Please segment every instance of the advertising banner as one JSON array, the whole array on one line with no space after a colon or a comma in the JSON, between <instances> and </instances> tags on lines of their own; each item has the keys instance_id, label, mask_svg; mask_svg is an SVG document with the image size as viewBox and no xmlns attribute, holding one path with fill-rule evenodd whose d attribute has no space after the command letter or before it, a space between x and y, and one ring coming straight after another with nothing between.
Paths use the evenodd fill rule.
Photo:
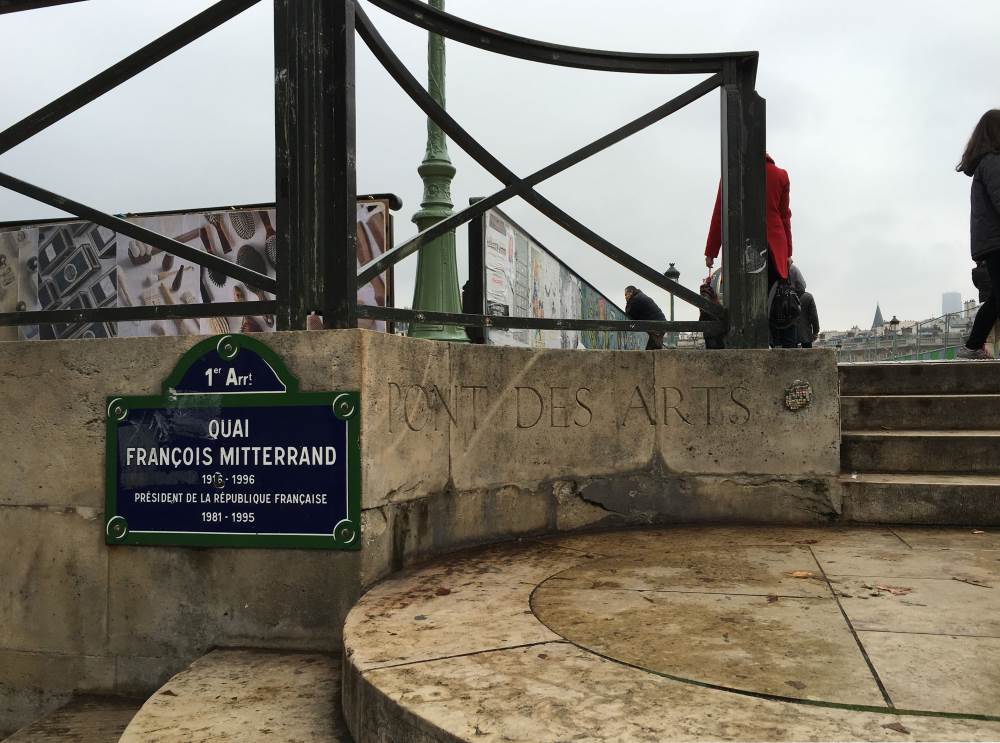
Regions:
<instances>
[{"instance_id":1,"label":"advertising banner","mask_svg":"<svg viewBox=\"0 0 1000 743\"><path fill-rule=\"evenodd\" d=\"M74 309L274 300L274 296L216 271L210 270L89 222L64 220L45 224L0 226L0 311ZM270 204L253 207L129 216L128 221L274 278L277 262L275 209ZM0 329L0 340L126 337L158 335L193 335L267 332L275 330L275 316L246 314L228 317L176 320L151 320L110 323L58 323ZM392 232L389 206L386 200L359 200L357 206L357 266L370 262L391 247ZM392 301L392 270L358 290L358 303L384 307ZM385 332L385 321L359 320L359 327Z\"/></svg>"},{"instance_id":2,"label":"advertising banner","mask_svg":"<svg viewBox=\"0 0 1000 743\"><path fill-rule=\"evenodd\" d=\"M483 271L483 304L485 315L500 316L575 319L597 319L628 320L624 312L498 209L491 209L470 226L470 267L482 265ZM486 343L494 345L540 348L644 349L646 342L646 333L554 330L512 330L486 328ZM481 228L481 236L475 233Z\"/></svg>"},{"instance_id":3,"label":"advertising banner","mask_svg":"<svg viewBox=\"0 0 1000 743\"><path fill-rule=\"evenodd\" d=\"M528 316L528 254L526 241L515 242L515 232L497 212L491 211L484 216L484 251L483 262L485 273L484 278L485 314L493 316ZM501 345L528 346L528 330L509 330L491 329L488 333L489 341Z\"/></svg>"}]
</instances>

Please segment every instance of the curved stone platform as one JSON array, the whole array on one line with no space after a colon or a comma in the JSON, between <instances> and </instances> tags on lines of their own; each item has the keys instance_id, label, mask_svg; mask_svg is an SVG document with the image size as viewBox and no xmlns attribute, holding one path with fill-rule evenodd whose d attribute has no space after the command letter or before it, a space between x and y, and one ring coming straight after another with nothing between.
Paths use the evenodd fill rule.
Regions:
<instances>
[{"instance_id":1,"label":"curved stone platform","mask_svg":"<svg viewBox=\"0 0 1000 743\"><path fill-rule=\"evenodd\" d=\"M243 649L218 649L207 654L173 677L145 702L125 729L118 743L218 743L252 741L272 743L348 743L349 739L340 720L336 704L339 688L339 661L325 654Z\"/></svg>"},{"instance_id":2,"label":"curved stone platform","mask_svg":"<svg viewBox=\"0 0 1000 743\"><path fill-rule=\"evenodd\" d=\"M609 532L511 543L457 555L389 579L365 595L349 615L345 629L345 716L357 743L455 741L882 740L998 740L1000 732L1000 533L966 529L701 528Z\"/></svg>"}]
</instances>

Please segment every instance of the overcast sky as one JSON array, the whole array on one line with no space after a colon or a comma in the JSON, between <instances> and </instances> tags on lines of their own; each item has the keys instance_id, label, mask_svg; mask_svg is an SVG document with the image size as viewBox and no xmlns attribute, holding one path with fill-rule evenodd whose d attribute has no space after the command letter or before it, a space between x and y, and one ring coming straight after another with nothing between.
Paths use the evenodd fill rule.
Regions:
<instances>
[{"instance_id":1,"label":"overcast sky","mask_svg":"<svg viewBox=\"0 0 1000 743\"><path fill-rule=\"evenodd\" d=\"M795 257L816 298L824 329L869 326L878 300L885 315L911 321L939 314L944 290L972 297L968 236L968 179L953 170L975 121L987 108L1000 107L1000 4L996 0L839 2L604 0L447 0L449 12L516 34L567 44L620 50L669 53L760 50L758 90L768 101L768 152L790 173ZM274 200L272 3L263 0L256 7L0 158L0 170L113 213L192 208ZM607 238L659 269L675 261L683 283L695 289L705 272L702 253L720 169L719 94L714 92L676 115L550 181L538 190ZM700 81L701 77L627 75L576 71L514 60L448 42L448 108L461 123L516 172L526 174L646 111ZM0 16L3 128L207 6L208 0L90 0L73 5ZM405 203L396 220L397 242L414 232L410 218L419 205L422 186L415 170L424 153L425 121L358 40L358 191L397 193ZM505 208L522 225L615 301L635 278L516 200ZM383 34L419 78L426 79L426 34L366 5ZM457 206L500 186L452 144L451 155L458 170L452 193ZM51 209L3 190L0 194L0 221L58 216ZM416 259L411 256L397 270L397 305L410 304ZM459 234L459 266L464 280L466 236ZM678 302L677 317L694 318L694 310ZM666 310L668 295L651 292Z\"/></svg>"}]
</instances>

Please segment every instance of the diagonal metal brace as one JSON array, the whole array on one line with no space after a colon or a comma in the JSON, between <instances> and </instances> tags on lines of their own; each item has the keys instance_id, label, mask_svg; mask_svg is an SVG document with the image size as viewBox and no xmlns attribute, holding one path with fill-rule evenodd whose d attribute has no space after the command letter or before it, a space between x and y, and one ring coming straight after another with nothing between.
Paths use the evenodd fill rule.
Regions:
<instances>
[{"instance_id":1,"label":"diagonal metal brace","mask_svg":"<svg viewBox=\"0 0 1000 743\"><path fill-rule=\"evenodd\" d=\"M660 106L509 186L486 197L421 232L415 236L385 252L378 258L365 265L358 274L358 285L363 286L396 263L422 248L426 244L483 214L488 210L514 197L521 196L537 185L657 122L707 94L719 86L723 79L721 74L716 74Z\"/></svg>"},{"instance_id":2,"label":"diagonal metal brace","mask_svg":"<svg viewBox=\"0 0 1000 743\"><path fill-rule=\"evenodd\" d=\"M479 143L431 97L390 48L361 8L356 6L355 17L357 31L377 59L400 86L423 111L457 144L492 175L507 186L514 186L521 180ZM697 293L667 278L591 230L534 190L528 187L522 194L523 199L576 237L616 262L660 288L699 308L714 318L725 319L727 314L724 308L703 298Z\"/></svg>"},{"instance_id":3,"label":"diagonal metal brace","mask_svg":"<svg viewBox=\"0 0 1000 743\"><path fill-rule=\"evenodd\" d=\"M0 185L16 192L140 241L183 259L241 281L254 288L275 293L277 288L276 280L265 275L167 237L28 183L4 173L0 173Z\"/></svg>"},{"instance_id":4,"label":"diagonal metal brace","mask_svg":"<svg viewBox=\"0 0 1000 743\"><path fill-rule=\"evenodd\" d=\"M4 153L170 55L257 3L260 0L221 0L85 82L76 87L9 127L0 134L0 154Z\"/></svg>"}]
</instances>

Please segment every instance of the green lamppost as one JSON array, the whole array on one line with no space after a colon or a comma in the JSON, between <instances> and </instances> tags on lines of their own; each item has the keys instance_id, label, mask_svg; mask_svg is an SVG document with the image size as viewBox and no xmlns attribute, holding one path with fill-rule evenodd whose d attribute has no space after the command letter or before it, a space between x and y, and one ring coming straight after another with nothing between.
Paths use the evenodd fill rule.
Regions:
<instances>
[{"instance_id":1,"label":"green lamppost","mask_svg":"<svg viewBox=\"0 0 1000 743\"><path fill-rule=\"evenodd\" d=\"M664 273L665 277L675 282L679 281L680 273L675 267L675 264L671 262L668 268ZM669 341L668 346L677 348L678 334L672 330L669 334ZM670 321L673 322L675 318L674 311L674 295L670 293Z\"/></svg>"},{"instance_id":2,"label":"green lamppost","mask_svg":"<svg viewBox=\"0 0 1000 743\"><path fill-rule=\"evenodd\" d=\"M453 230L426 245L419 251L413 305L413 310L422 310L455 313L461 312L461 304L456 261L456 236ZM418 171L424 183L424 191L421 209L412 217L418 229L422 231L452 214L450 186L456 171L450 160L444 132L428 117L426 153ZM445 105L445 48L443 36L429 32L428 47L428 92L444 109ZM408 332L410 336L427 339L463 342L469 341L462 327L419 323L411 323ZM444 10L444 0L429 0L429 4L436 9Z\"/></svg>"}]
</instances>

